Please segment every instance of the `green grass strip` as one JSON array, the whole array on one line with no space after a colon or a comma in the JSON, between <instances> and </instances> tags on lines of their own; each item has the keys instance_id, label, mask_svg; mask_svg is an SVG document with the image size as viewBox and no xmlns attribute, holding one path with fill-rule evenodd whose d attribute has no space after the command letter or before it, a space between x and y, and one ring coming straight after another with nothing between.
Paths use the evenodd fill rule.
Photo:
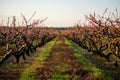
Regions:
<instances>
[{"instance_id":1,"label":"green grass strip","mask_svg":"<svg viewBox=\"0 0 120 80\"><path fill-rule=\"evenodd\" d=\"M95 80L98 78L102 78L104 80L114 80L109 76L105 75L102 70L98 68L87 59L82 55L81 48L76 44L70 40L67 40L65 37L65 41L68 46L73 50L74 54L75 58L76 57L83 68L85 70L89 71L93 73L94 77Z\"/></svg>"},{"instance_id":2,"label":"green grass strip","mask_svg":"<svg viewBox=\"0 0 120 80\"><path fill-rule=\"evenodd\" d=\"M47 60L50 55L51 50L55 44L56 40L56 37L55 39L46 44L43 48L45 49L41 52L37 54L36 53L37 59L33 62L32 66L29 67L24 70L25 71L21 73L20 80L34 80L34 79L37 74L37 70L36 69L40 67L41 67L45 60Z\"/></svg>"}]
</instances>

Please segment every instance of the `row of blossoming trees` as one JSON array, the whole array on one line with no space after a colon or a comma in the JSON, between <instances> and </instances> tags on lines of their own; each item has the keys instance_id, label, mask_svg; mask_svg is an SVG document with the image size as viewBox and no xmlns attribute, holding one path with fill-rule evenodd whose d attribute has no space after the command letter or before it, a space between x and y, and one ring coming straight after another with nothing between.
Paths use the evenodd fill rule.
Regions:
<instances>
[{"instance_id":1,"label":"row of blossoming trees","mask_svg":"<svg viewBox=\"0 0 120 80\"><path fill-rule=\"evenodd\" d=\"M117 8L115 13L109 13L109 16L105 17L105 13L107 12L107 8L101 17L100 15L96 15L94 12L94 14L90 14L87 16L86 17L87 23L89 23L88 25L84 24L84 26L78 25L80 24L75 25L75 27L71 28L68 29L63 32L63 35L67 37L69 39L70 39L76 43L81 47L93 53L93 55L97 55L104 58L108 61L110 62L112 61L116 67L118 67L120 62L120 15L117 10Z\"/></svg>"},{"instance_id":2,"label":"row of blossoming trees","mask_svg":"<svg viewBox=\"0 0 120 80\"><path fill-rule=\"evenodd\" d=\"M14 16L13 18L12 25L11 27L7 26L5 26L1 25L0 28L0 50L1 48L0 54L1 58L0 56L0 65L4 62L11 56L13 55L15 58L17 63L19 63L20 59L20 57L23 57L24 60L26 60L26 55L29 56L30 56L30 53L33 53L37 48L42 46L46 44L46 43L50 41L54 38L56 37L56 31L53 31L53 29L43 28L38 27L39 25L40 24L46 20L46 18L42 20L38 20L34 21L33 22L32 24L28 24L28 22L25 17L25 16L22 15L23 18L25 23L26 23L26 26L18 27L16 27L16 20ZM32 14L32 16L31 19L33 16Z\"/></svg>"}]
</instances>

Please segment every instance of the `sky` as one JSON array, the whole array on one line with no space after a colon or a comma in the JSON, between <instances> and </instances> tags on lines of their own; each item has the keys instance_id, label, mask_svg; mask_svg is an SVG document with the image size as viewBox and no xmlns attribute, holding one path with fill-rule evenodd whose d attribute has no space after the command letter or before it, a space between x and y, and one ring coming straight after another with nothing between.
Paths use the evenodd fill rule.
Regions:
<instances>
[{"instance_id":1,"label":"sky","mask_svg":"<svg viewBox=\"0 0 120 80\"><path fill-rule=\"evenodd\" d=\"M8 17L9 17L11 22L14 15L16 18L16 25L19 21L20 25L22 22L21 12L28 20L32 14L36 11L36 13L33 17L31 21L37 19L43 19L47 17L47 19L43 24L43 25L51 27L66 27L71 26L78 22L79 21L84 21L85 15L89 15L87 14L96 12L98 14L102 14L107 7L108 9L108 11L115 11L115 8L117 8L120 13L120 0L0 0L0 22L1 24L3 19L3 24L7 24Z\"/></svg>"}]
</instances>

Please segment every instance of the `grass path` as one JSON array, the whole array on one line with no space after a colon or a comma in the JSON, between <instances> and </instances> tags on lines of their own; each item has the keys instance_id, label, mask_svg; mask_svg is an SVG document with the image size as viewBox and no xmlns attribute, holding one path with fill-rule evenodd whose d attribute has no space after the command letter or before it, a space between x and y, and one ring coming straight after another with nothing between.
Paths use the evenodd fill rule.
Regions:
<instances>
[{"instance_id":1,"label":"grass path","mask_svg":"<svg viewBox=\"0 0 120 80\"><path fill-rule=\"evenodd\" d=\"M91 80L95 79L98 80L103 80L103 77L104 75L100 69L96 68L96 66L89 62L85 57L81 55L79 50L77 50L76 46L71 42L61 36L58 36L56 43L52 49L49 57L43 64L41 67L37 68L37 74L34 78L34 80ZM109 79L110 80L109 76L108 78L104 79L105 80Z\"/></svg>"},{"instance_id":2,"label":"grass path","mask_svg":"<svg viewBox=\"0 0 120 80\"><path fill-rule=\"evenodd\" d=\"M51 80L69 80L73 79L71 80L80 79L78 80L85 78L87 78L86 74L87 76L88 72L86 72L82 71L82 69L80 65L77 60L77 58L75 58L72 51L65 42L65 39L60 36L57 39L57 41L54 47L52 48L51 55L47 61L46 60L42 67L38 68L38 73L36 79L40 79L41 80L45 79L46 80L46 79Z\"/></svg>"}]
</instances>

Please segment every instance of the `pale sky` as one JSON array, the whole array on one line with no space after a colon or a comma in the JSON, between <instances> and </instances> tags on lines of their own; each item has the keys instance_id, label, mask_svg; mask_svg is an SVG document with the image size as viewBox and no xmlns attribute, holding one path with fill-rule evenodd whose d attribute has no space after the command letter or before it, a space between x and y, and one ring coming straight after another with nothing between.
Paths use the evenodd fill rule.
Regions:
<instances>
[{"instance_id":1,"label":"pale sky","mask_svg":"<svg viewBox=\"0 0 120 80\"><path fill-rule=\"evenodd\" d=\"M47 26L58 27L66 27L74 25L74 23L75 23L80 20L83 21L85 16L84 15L95 12L99 14L102 14L107 7L108 9L108 11L115 11L115 8L117 8L119 12L120 10L120 0L0 0L0 24L4 19L4 24L8 23L7 22L8 17L10 17L11 22L12 20L12 16L16 16L16 19L18 23L19 21L21 25L22 19L20 13L22 13L26 16L27 20L33 13L35 11L37 12L33 18L32 19L32 20L37 19L45 19L43 18L48 17L48 19L43 23Z\"/></svg>"}]
</instances>

